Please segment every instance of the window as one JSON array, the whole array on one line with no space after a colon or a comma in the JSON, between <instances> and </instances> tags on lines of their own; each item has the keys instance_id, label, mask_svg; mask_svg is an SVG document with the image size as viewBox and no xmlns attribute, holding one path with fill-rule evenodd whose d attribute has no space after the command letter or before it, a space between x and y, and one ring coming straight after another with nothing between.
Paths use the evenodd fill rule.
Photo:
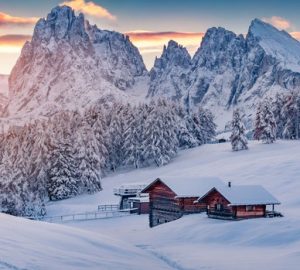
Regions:
<instances>
[{"instance_id":1,"label":"window","mask_svg":"<svg viewBox=\"0 0 300 270\"><path fill-rule=\"evenodd\" d=\"M246 207L246 211L254 211L255 210L255 206L251 205L247 205Z\"/></svg>"}]
</instances>

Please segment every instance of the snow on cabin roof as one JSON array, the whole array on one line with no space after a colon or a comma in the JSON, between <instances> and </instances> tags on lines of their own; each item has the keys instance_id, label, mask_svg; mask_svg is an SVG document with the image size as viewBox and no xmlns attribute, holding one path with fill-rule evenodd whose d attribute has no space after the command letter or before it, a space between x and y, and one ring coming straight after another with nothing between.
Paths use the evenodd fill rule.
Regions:
<instances>
[{"instance_id":1,"label":"snow on cabin roof","mask_svg":"<svg viewBox=\"0 0 300 270\"><path fill-rule=\"evenodd\" d=\"M176 193L177 197L198 197L202 195L207 193L208 191L214 187L225 186L224 182L222 182L219 178L215 177L209 177L189 176L185 176L179 175L181 176L165 176L157 179L152 182L146 187L142 191L143 193L151 186L155 183L160 180Z\"/></svg>"},{"instance_id":2,"label":"snow on cabin roof","mask_svg":"<svg viewBox=\"0 0 300 270\"><path fill-rule=\"evenodd\" d=\"M146 187L148 185L145 183L126 183L121 185L117 188L128 189L142 189Z\"/></svg>"},{"instance_id":3,"label":"snow on cabin roof","mask_svg":"<svg viewBox=\"0 0 300 270\"><path fill-rule=\"evenodd\" d=\"M214 187L219 192L229 201L231 206L244 205L262 205L281 204L273 195L269 193L266 189L259 185L242 185L238 186L233 186L229 187L225 186ZM212 191L211 190L206 194L197 200L201 201L206 195Z\"/></svg>"}]
</instances>

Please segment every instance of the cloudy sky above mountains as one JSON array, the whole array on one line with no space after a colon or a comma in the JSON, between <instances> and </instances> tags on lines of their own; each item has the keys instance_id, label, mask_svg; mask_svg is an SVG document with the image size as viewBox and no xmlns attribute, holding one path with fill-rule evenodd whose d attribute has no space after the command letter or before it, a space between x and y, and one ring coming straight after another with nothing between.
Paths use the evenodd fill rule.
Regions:
<instances>
[{"instance_id":1,"label":"cloudy sky above mountains","mask_svg":"<svg viewBox=\"0 0 300 270\"><path fill-rule=\"evenodd\" d=\"M154 57L161 54L163 45L172 39L187 47L192 55L199 46L203 35L210 26L221 26L238 33L246 33L252 18L259 18L272 24L278 28L283 29L290 33L296 38L300 39L300 22L298 18L300 7L300 1L259 0L243 1L233 0L229 1L223 0L187 0L183 1L165 0L153 0L149 1L139 0L28 0L0 0L0 73L8 74L20 53L21 48L25 41L30 39L34 25L39 17L45 17L54 6L65 4L70 6L78 12L83 12L91 23L97 24L99 28L113 30L128 34L133 42L140 50L149 69L153 65Z\"/></svg>"}]
</instances>

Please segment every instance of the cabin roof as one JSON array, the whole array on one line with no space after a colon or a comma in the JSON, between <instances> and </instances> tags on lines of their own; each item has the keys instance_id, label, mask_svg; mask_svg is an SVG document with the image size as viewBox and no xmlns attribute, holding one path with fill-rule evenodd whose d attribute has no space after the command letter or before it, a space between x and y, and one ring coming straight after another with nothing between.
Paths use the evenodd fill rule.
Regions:
<instances>
[{"instance_id":1,"label":"cabin roof","mask_svg":"<svg viewBox=\"0 0 300 270\"><path fill-rule=\"evenodd\" d=\"M149 188L159 181L160 181L166 185L176 194L178 198L189 197L198 197L204 194L208 191L214 187L225 186L225 185L219 178L215 177L206 177L192 176L188 176L182 175L184 176L165 176L157 179L153 181L146 187L142 191L142 193L146 193Z\"/></svg>"},{"instance_id":2,"label":"cabin roof","mask_svg":"<svg viewBox=\"0 0 300 270\"><path fill-rule=\"evenodd\" d=\"M262 205L281 204L271 193L269 193L266 189L259 185L242 185L238 186L233 186L229 187L227 186L223 186L215 187L208 192L197 200L200 201L206 197L210 193L214 190L216 190L229 201L231 206L246 205Z\"/></svg>"}]
</instances>

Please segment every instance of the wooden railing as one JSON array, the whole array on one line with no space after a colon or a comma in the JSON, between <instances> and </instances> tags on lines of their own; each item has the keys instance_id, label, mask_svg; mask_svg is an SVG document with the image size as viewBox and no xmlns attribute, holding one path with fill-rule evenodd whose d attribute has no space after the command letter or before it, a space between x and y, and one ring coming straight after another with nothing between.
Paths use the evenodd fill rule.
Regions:
<instances>
[{"instance_id":1,"label":"wooden railing","mask_svg":"<svg viewBox=\"0 0 300 270\"><path fill-rule=\"evenodd\" d=\"M207 214L210 215L214 216L227 217L233 217L233 213L229 210L226 209L220 210L211 209L207 211Z\"/></svg>"},{"instance_id":2,"label":"wooden railing","mask_svg":"<svg viewBox=\"0 0 300 270\"><path fill-rule=\"evenodd\" d=\"M98 211L105 212L114 211L118 211L119 209L119 205L117 204L106 204L104 205L98 205Z\"/></svg>"}]
</instances>

